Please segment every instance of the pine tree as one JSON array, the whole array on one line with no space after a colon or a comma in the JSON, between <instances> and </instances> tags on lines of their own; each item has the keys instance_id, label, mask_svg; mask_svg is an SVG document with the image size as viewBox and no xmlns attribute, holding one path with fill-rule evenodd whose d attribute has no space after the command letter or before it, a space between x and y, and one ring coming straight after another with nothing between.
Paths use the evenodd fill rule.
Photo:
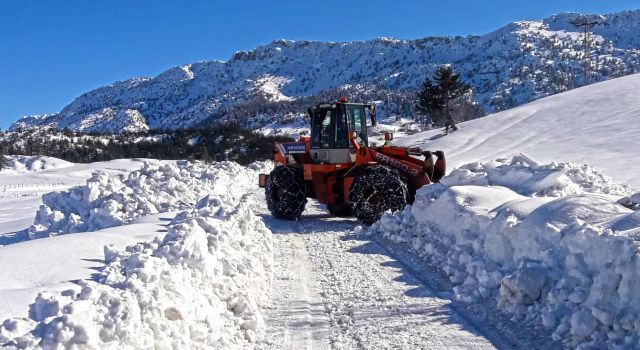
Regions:
<instances>
[{"instance_id":1,"label":"pine tree","mask_svg":"<svg viewBox=\"0 0 640 350\"><path fill-rule=\"evenodd\" d=\"M427 78L423 84L421 91L417 94L418 99L417 108L421 111L428 114L435 124L444 125L448 133L449 126L454 130L457 130L452 113L455 101L471 91L471 86L461 80L459 74L455 74L450 66L441 66L436 71L432 78Z\"/></svg>"}]
</instances>

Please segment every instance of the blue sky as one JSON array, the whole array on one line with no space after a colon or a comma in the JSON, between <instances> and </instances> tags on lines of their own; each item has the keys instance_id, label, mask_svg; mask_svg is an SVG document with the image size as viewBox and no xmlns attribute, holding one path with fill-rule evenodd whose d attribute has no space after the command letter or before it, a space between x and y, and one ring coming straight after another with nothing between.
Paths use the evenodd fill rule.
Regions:
<instances>
[{"instance_id":1,"label":"blue sky","mask_svg":"<svg viewBox=\"0 0 640 350\"><path fill-rule=\"evenodd\" d=\"M227 60L235 51L250 49L278 38L341 41L359 40L385 36L409 39L433 35L483 34L515 20L543 18L558 12L569 11L605 13L640 8L640 1L614 0L538 0L534 1L502 0L437 1L415 0L382 1L376 0L341 1L255 1L251 0L225 1L177 1L119 0L97 1L81 0L47 1L0 0L0 128L5 129L21 115L55 113L83 92L115 81L137 76L153 76L170 67L201 60Z\"/></svg>"}]
</instances>

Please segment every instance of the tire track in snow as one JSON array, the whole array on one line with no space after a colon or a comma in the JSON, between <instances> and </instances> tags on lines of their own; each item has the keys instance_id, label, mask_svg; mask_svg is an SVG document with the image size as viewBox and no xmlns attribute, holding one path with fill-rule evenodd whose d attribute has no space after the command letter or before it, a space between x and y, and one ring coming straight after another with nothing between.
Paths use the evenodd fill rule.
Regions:
<instances>
[{"instance_id":1,"label":"tire track in snow","mask_svg":"<svg viewBox=\"0 0 640 350\"><path fill-rule=\"evenodd\" d=\"M274 293L275 306L266 319L271 329L268 348L295 348L376 349L409 348L448 349L454 348L475 349L495 348L493 344L479 331L450 307L450 301L440 298L410 275L376 243L356 240L350 233L357 224L353 219L330 218L315 202L311 202L305 214L299 222L289 222L272 219L266 213L265 221L275 234L276 258ZM304 290L305 280L317 281L318 290ZM306 297L319 297L310 303L305 302Z\"/></svg>"},{"instance_id":2,"label":"tire track in snow","mask_svg":"<svg viewBox=\"0 0 640 350\"><path fill-rule=\"evenodd\" d=\"M322 281L322 286L326 302L333 324L340 329L340 334L333 339L333 345L337 348L379 349L406 348L452 349L450 348L483 349L494 348L490 341L449 307L449 301L438 297L411 277L397 262L386 255L376 243L357 241L343 232L324 232L307 235L310 256Z\"/></svg>"},{"instance_id":3,"label":"tire track in snow","mask_svg":"<svg viewBox=\"0 0 640 350\"><path fill-rule=\"evenodd\" d=\"M380 238L376 237L372 241L375 245L381 249L390 257L396 261L405 271L410 276L432 292L435 296L444 300L450 300L453 298L453 294L449 291L439 291L433 282L422 276L411 264L406 262L404 259L399 257L390 247L386 246ZM491 331L483 324L477 320L459 305L455 303L450 303L449 307L455 311L458 316L478 330L498 348L503 349L513 348L513 344L511 344L507 341Z\"/></svg>"},{"instance_id":4,"label":"tire track in snow","mask_svg":"<svg viewBox=\"0 0 640 350\"><path fill-rule=\"evenodd\" d=\"M271 327L267 337L267 349L329 349L329 338L331 333L329 320L326 315L322 298L313 275L304 241L296 234L274 234L276 256L275 269L275 279L272 291L272 299L274 303L271 310L267 310L267 321Z\"/></svg>"}]
</instances>

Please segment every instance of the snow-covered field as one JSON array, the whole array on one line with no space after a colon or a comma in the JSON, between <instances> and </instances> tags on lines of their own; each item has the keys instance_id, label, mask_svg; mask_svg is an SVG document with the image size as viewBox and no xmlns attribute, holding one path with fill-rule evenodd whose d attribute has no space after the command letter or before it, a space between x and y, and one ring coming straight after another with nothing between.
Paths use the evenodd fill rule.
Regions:
<instances>
[{"instance_id":1,"label":"snow-covered field","mask_svg":"<svg viewBox=\"0 0 640 350\"><path fill-rule=\"evenodd\" d=\"M73 186L84 184L96 172L102 172L114 176L124 176L133 170L141 168L145 161L151 164L161 164L161 162L153 160L137 159L118 160L88 164L74 164L50 157L40 157L8 156L8 166L0 172L0 217L2 221L0 228L0 246L19 240L24 240L24 237L16 237L19 231L26 229L34 222L34 213L42 202L41 196L52 191L64 191Z\"/></svg>"},{"instance_id":2,"label":"snow-covered field","mask_svg":"<svg viewBox=\"0 0 640 350\"><path fill-rule=\"evenodd\" d=\"M256 164L249 168L227 162L210 165L154 161L137 164L142 167L126 175L101 171L89 177L85 185L47 194L27 235L15 235L8 245L0 248L0 262L4 268L0 277L2 281L0 315L9 318L0 325L0 345L21 348L43 347L47 348L79 346L94 348L140 348L171 346L178 348L237 347L264 338L265 327L259 305L265 302L266 284L271 280L271 235L243 197L254 190L258 172L265 169L265 164Z\"/></svg>"},{"instance_id":3,"label":"snow-covered field","mask_svg":"<svg viewBox=\"0 0 640 350\"><path fill-rule=\"evenodd\" d=\"M311 200L302 219L296 222L277 220L268 215L262 191L257 186L257 173L270 171L269 161L244 167L228 162L209 164L132 160L80 165L49 159L12 158L12 168L0 173L0 185L21 195L0 199L0 245L0 320L0 347L15 348L164 348L333 348L340 349L363 348L638 348L640 344L640 262L638 251L640 232L638 165L640 102L634 97L640 86L640 76L632 76L553 96L516 109L459 125L461 129L445 137L434 131L400 137L396 142L447 151L450 173L440 183L420 189L413 205L398 213L388 213L370 228L360 227L353 218L331 218L320 204Z\"/></svg>"},{"instance_id":4,"label":"snow-covered field","mask_svg":"<svg viewBox=\"0 0 640 350\"><path fill-rule=\"evenodd\" d=\"M572 162L589 165L604 171L618 182L628 184L640 189L640 163L637 158L640 147L640 100L637 96L640 89L640 73L577 89L542 99L519 107L461 124L460 129L445 137L441 130L429 131L398 139L395 145L418 146L431 150L442 149L447 153L450 168L473 162L486 162L523 153L542 163L559 162Z\"/></svg>"}]
</instances>

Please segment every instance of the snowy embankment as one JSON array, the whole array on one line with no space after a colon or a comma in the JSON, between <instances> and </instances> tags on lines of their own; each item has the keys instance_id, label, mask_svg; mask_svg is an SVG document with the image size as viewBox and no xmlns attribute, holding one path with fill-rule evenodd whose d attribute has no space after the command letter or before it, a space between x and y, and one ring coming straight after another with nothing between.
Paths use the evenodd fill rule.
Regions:
<instances>
[{"instance_id":1,"label":"snowy embankment","mask_svg":"<svg viewBox=\"0 0 640 350\"><path fill-rule=\"evenodd\" d=\"M440 183L419 190L414 204L395 214L388 213L365 234L379 234L395 242L406 242L425 259L442 269L456 286L454 290L457 299L470 303L490 299L518 319L534 320L553 330L554 339L561 340L569 347L591 345L599 348L620 345L638 348L640 328L640 256L637 249L640 235L640 214L617 203L620 198L633 194L632 188L615 184L607 177L589 167L569 163L541 165L522 155L509 160L470 164L455 170ZM630 199L621 202L629 206Z\"/></svg>"},{"instance_id":2,"label":"snowy embankment","mask_svg":"<svg viewBox=\"0 0 640 350\"><path fill-rule=\"evenodd\" d=\"M189 208L201 198L212 194L220 197L229 203L236 203L247 190L256 184L246 181L255 177L256 172L251 168L244 167L232 162L222 162L210 167L198 163L178 162L178 164L165 164L159 167L145 163L141 169L130 173L126 179L100 172L93 175L84 186L78 186L64 192L54 192L43 195L43 204L37 212L34 224L27 230L31 239L66 233L92 231L125 224L136 218L156 213ZM253 168L257 169L266 165L254 164Z\"/></svg>"},{"instance_id":3,"label":"snowy embankment","mask_svg":"<svg viewBox=\"0 0 640 350\"><path fill-rule=\"evenodd\" d=\"M640 163L637 158L640 145L640 100L637 95L640 90L640 73L591 85L541 99L519 107L460 124L460 129L444 137L442 129L414 134L394 141L394 145L419 146L424 149L446 151L449 169L473 162L487 162L499 158L525 153L540 162L572 162L590 165L599 169L605 169L607 174L618 182L640 188Z\"/></svg>"},{"instance_id":4,"label":"snowy embankment","mask_svg":"<svg viewBox=\"0 0 640 350\"><path fill-rule=\"evenodd\" d=\"M48 348L80 346L91 348L149 348L163 346L178 348L216 348L243 347L264 337L264 322L260 306L265 300L266 287L271 279L272 249L270 232L242 197L253 189L263 163L249 168L225 162L210 165L183 163L175 165L169 164L157 168L146 166L140 171L135 171L124 181L103 174L95 177L85 186L47 196L46 207L38 212L40 224L47 228L46 234L68 233L124 224L144 214L172 209L192 207L181 212L172 220L167 233L150 242L137 244L122 250L104 247L104 267L95 279L79 281L80 290L72 289L58 293L42 292L31 306L28 318L6 319L0 326L0 347L29 348ZM40 215L47 208L52 213L45 218Z\"/></svg>"},{"instance_id":5,"label":"snowy embankment","mask_svg":"<svg viewBox=\"0 0 640 350\"><path fill-rule=\"evenodd\" d=\"M85 184L87 179L94 173L98 171L107 173L111 176L125 175L142 167L143 163L148 163L156 166L165 164L168 162L150 159L121 159L87 164L69 163L59 159L40 156L6 156L10 161L10 165L0 171L0 245L4 245L27 240L26 230L34 221L34 214L42 203L41 196L46 193L66 190L73 186Z\"/></svg>"}]
</instances>

